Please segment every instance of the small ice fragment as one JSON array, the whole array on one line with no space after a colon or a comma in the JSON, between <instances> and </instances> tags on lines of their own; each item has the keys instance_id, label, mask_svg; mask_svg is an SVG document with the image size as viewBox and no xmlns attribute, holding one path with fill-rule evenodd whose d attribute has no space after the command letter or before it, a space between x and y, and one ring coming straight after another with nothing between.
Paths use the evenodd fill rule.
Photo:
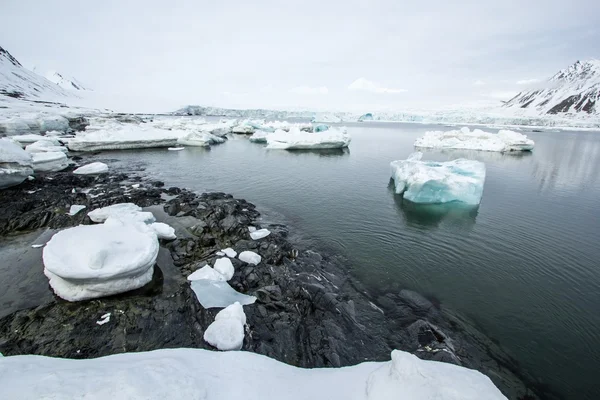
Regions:
<instances>
[{"instance_id":1,"label":"small ice fragment","mask_svg":"<svg viewBox=\"0 0 600 400\"><path fill-rule=\"evenodd\" d=\"M140 187L140 186L139 182L138 184L132 184L131 187L136 189Z\"/></svg>"},{"instance_id":2,"label":"small ice fragment","mask_svg":"<svg viewBox=\"0 0 600 400\"><path fill-rule=\"evenodd\" d=\"M248 226L249 233L250 232L255 232L257 230L256 227L252 226Z\"/></svg>"},{"instance_id":3,"label":"small ice fragment","mask_svg":"<svg viewBox=\"0 0 600 400\"><path fill-rule=\"evenodd\" d=\"M195 293L199 301L204 308L219 308L226 307L238 301L242 305L252 304L256 301L256 297L243 294L236 291L226 282L222 281L200 280L193 280L191 284L192 289Z\"/></svg>"},{"instance_id":4,"label":"small ice fragment","mask_svg":"<svg viewBox=\"0 0 600 400\"><path fill-rule=\"evenodd\" d=\"M73 216L75 215L82 210L86 208L86 206L82 205L71 205L69 211L68 215Z\"/></svg>"},{"instance_id":5,"label":"small ice fragment","mask_svg":"<svg viewBox=\"0 0 600 400\"><path fill-rule=\"evenodd\" d=\"M215 253L217 256L225 256L225 253L221 251L219 251Z\"/></svg>"},{"instance_id":6,"label":"small ice fragment","mask_svg":"<svg viewBox=\"0 0 600 400\"><path fill-rule=\"evenodd\" d=\"M30 176L27 177L28 180L31 181L35 179L34 177L30 175Z\"/></svg>"},{"instance_id":7,"label":"small ice fragment","mask_svg":"<svg viewBox=\"0 0 600 400\"><path fill-rule=\"evenodd\" d=\"M77 193L75 188L73 188L71 192L73 194Z\"/></svg>"},{"instance_id":8,"label":"small ice fragment","mask_svg":"<svg viewBox=\"0 0 600 400\"><path fill-rule=\"evenodd\" d=\"M242 261L247 263L256 265L260 263L262 259L260 255L254 252L250 251L244 251L239 254L238 258Z\"/></svg>"},{"instance_id":9,"label":"small ice fragment","mask_svg":"<svg viewBox=\"0 0 600 400\"><path fill-rule=\"evenodd\" d=\"M186 149L183 147L170 147L166 150L171 151L180 151Z\"/></svg>"},{"instance_id":10,"label":"small ice fragment","mask_svg":"<svg viewBox=\"0 0 600 400\"><path fill-rule=\"evenodd\" d=\"M214 321L206 330L204 334L204 340L221 351L238 350L242 348L244 337L244 326L246 322L246 317L242 306L239 302L235 302L219 312L216 316Z\"/></svg>"},{"instance_id":11,"label":"small ice fragment","mask_svg":"<svg viewBox=\"0 0 600 400\"><path fill-rule=\"evenodd\" d=\"M94 162L78 168L73 171L74 174L83 175L94 175L108 172L109 168L107 164L100 162Z\"/></svg>"},{"instance_id":12,"label":"small ice fragment","mask_svg":"<svg viewBox=\"0 0 600 400\"><path fill-rule=\"evenodd\" d=\"M34 244L30 246L33 248L40 248L44 246L46 244Z\"/></svg>"},{"instance_id":13,"label":"small ice fragment","mask_svg":"<svg viewBox=\"0 0 600 400\"><path fill-rule=\"evenodd\" d=\"M261 229L253 232L250 232L250 235L253 240L258 240L263 238L267 236L271 233L269 230L265 229Z\"/></svg>"},{"instance_id":14,"label":"small ice fragment","mask_svg":"<svg viewBox=\"0 0 600 400\"><path fill-rule=\"evenodd\" d=\"M110 320L111 313L107 313L103 315L102 315L100 320L96 321L96 324L101 326L109 322Z\"/></svg>"},{"instance_id":15,"label":"small ice fragment","mask_svg":"<svg viewBox=\"0 0 600 400\"><path fill-rule=\"evenodd\" d=\"M233 277L234 273L234 268L232 263L230 259L228 258L220 258L215 261L214 269L218 272L224 276L227 281L231 279Z\"/></svg>"},{"instance_id":16,"label":"small ice fragment","mask_svg":"<svg viewBox=\"0 0 600 400\"><path fill-rule=\"evenodd\" d=\"M187 280L192 281L201 280L224 281L227 279L223 275L211 267L207 265L199 269L194 272L187 277Z\"/></svg>"},{"instance_id":17,"label":"small ice fragment","mask_svg":"<svg viewBox=\"0 0 600 400\"><path fill-rule=\"evenodd\" d=\"M155 223L150 224L150 228L155 231L159 239L173 240L176 239L175 229L170 226L167 224L159 222L155 222Z\"/></svg>"},{"instance_id":18,"label":"small ice fragment","mask_svg":"<svg viewBox=\"0 0 600 400\"><path fill-rule=\"evenodd\" d=\"M231 248L226 248L221 250L222 255L225 255L230 258L234 258L237 256L237 252Z\"/></svg>"}]
</instances>

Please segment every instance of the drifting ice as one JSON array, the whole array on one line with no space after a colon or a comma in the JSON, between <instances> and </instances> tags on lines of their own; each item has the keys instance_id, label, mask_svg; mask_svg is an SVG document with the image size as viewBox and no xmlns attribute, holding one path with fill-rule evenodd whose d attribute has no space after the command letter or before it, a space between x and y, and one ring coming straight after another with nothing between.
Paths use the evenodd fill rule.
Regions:
<instances>
[{"instance_id":1,"label":"drifting ice","mask_svg":"<svg viewBox=\"0 0 600 400\"><path fill-rule=\"evenodd\" d=\"M326 149L343 148L348 147L351 140L350 136L342 129L331 128L325 131L319 132L303 132L296 128L292 128L288 133L282 130L278 130L267 136L267 149L285 149L290 150L313 149Z\"/></svg>"},{"instance_id":2,"label":"drifting ice","mask_svg":"<svg viewBox=\"0 0 600 400\"><path fill-rule=\"evenodd\" d=\"M481 200L485 178L485 166L482 162L462 159L445 162L421 161L422 153L418 152L409 156L407 160L401 160L390 162L392 177L395 183L395 192L403 195L405 199L417 203L424 203L428 204L458 201L473 205L479 204Z\"/></svg>"},{"instance_id":3,"label":"drifting ice","mask_svg":"<svg viewBox=\"0 0 600 400\"><path fill-rule=\"evenodd\" d=\"M424 136L418 139L414 143L415 147L426 148L459 149L506 152L515 151L529 151L533 149L534 145L534 141L527 138L527 136L517 132L506 130L501 130L496 134L487 132L477 129L471 131L467 126L459 130L453 130L444 132L440 131L432 131L426 132Z\"/></svg>"}]
</instances>

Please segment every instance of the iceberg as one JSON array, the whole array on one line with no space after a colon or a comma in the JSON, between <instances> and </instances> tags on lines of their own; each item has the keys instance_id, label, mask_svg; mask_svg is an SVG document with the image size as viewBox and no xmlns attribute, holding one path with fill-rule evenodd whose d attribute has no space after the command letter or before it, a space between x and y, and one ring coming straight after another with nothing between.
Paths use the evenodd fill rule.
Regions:
<instances>
[{"instance_id":1,"label":"iceberg","mask_svg":"<svg viewBox=\"0 0 600 400\"><path fill-rule=\"evenodd\" d=\"M55 172L63 170L69 166L69 160L64 152L58 151L60 152L46 152L32 153L33 170L43 172Z\"/></svg>"},{"instance_id":2,"label":"iceberg","mask_svg":"<svg viewBox=\"0 0 600 400\"><path fill-rule=\"evenodd\" d=\"M67 144L68 150L85 152L103 150L134 149L162 147L172 147L176 145L178 138L187 134L187 131L177 130L168 130L145 127L141 125L124 124L116 126L112 125L103 126L103 129L95 130L93 127L86 132L78 133L76 137L70 140Z\"/></svg>"},{"instance_id":3,"label":"iceberg","mask_svg":"<svg viewBox=\"0 0 600 400\"><path fill-rule=\"evenodd\" d=\"M109 168L107 164L100 162L94 162L78 168L73 171L74 174L83 175L94 175L108 172Z\"/></svg>"},{"instance_id":4,"label":"iceberg","mask_svg":"<svg viewBox=\"0 0 600 400\"><path fill-rule=\"evenodd\" d=\"M289 132L278 130L267 136L268 149L302 150L305 149L335 149L348 147L351 139L344 129L331 128L322 132L312 132L314 133L303 132L296 128L292 128Z\"/></svg>"},{"instance_id":5,"label":"iceberg","mask_svg":"<svg viewBox=\"0 0 600 400\"><path fill-rule=\"evenodd\" d=\"M254 252L250 251L244 251L239 254L238 259L246 263L256 265L260 263L262 259L260 255Z\"/></svg>"},{"instance_id":6,"label":"iceberg","mask_svg":"<svg viewBox=\"0 0 600 400\"><path fill-rule=\"evenodd\" d=\"M203 147L207 147L213 144L224 143L226 139L212 134L209 132L192 132L184 136L177 139L177 144L182 145Z\"/></svg>"},{"instance_id":7,"label":"iceberg","mask_svg":"<svg viewBox=\"0 0 600 400\"><path fill-rule=\"evenodd\" d=\"M421 161L422 153L418 152L409 156L407 160L399 160L391 162L391 172L395 185L395 194L403 194L404 199L417 203L431 204L457 201L473 205L479 204L482 196L486 170L482 162L464 159L459 159L445 162Z\"/></svg>"},{"instance_id":8,"label":"iceberg","mask_svg":"<svg viewBox=\"0 0 600 400\"><path fill-rule=\"evenodd\" d=\"M9 139L3 137L0 141L0 189L2 189L20 184L29 176L33 174L32 161L31 154L22 149L20 145Z\"/></svg>"},{"instance_id":9,"label":"iceberg","mask_svg":"<svg viewBox=\"0 0 600 400\"><path fill-rule=\"evenodd\" d=\"M139 288L151 281L159 248L157 236L151 229L141 229L140 223L110 219L100 225L81 225L61 231L54 235L43 249L44 274L48 277L50 286L59 297L72 302L107 296Z\"/></svg>"},{"instance_id":10,"label":"iceberg","mask_svg":"<svg viewBox=\"0 0 600 400\"><path fill-rule=\"evenodd\" d=\"M258 143L267 143L267 136L273 132L269 132L262 130L257 130L253 135L249 137L249 141L251 142Z\"/></svg>"},{"instance_id":11,"label":"iceberg","mask_svg":"<svg viewBox=\"0 0 600 400\"><path fill-rule=\"evenodd\" d=\"M205 308L222 308L238 302L242 305L247 305L252 304L256 301L256 297L243 294L236 291L226 282L222 281L201 279L191 281L191 287L201 305Z\"/></svg>"},{"instance_id":12,"label":"iceberg","mask_svg":"<svg viewBox=\"0 0 600 400\"><path fill-rule=\"evenodd\" d=\"M209 325L205 332L203 337L206 342L220 350L224 351L239 350L242 348L245 333L244 326L246 323L246 317L242 306L238 301L221 310L215 317L214 322Z\"/></svg>"},{"instance_id":13,"label":"iceberg","mask_svg":"<svg viewBox=\"0 0 600 400\"><path fill-rule=\"evenodd\" d=\"M17 400L46 398L100 400L111 399L116 400L136 398L149 400L182 399L264 400L269 399L304 400L384 400L399 399L422 400L506 400L505 396L497 389L489 378L477 371L460 366L434 361L422 360L411 354L397 350L391 352L391 361L368 362L341 368L318 368L308 369L293 366L259 354L244 351L222 352L200 349L180 348L118 354L90 359L66 359L32 355L0 357L0 373L4 398Z\"/></svg>"},{"instance_id":14,"label":"iceberg","mask_svg":"<svg viewBox=\"0 0 600 400\"><path fill-rule=\"evenodd\" d=\"M416 140L414 146L420 148L459 149L505 152L520 151L531 151L534 147L534 141L527 138L527 136L520 133L508 130L500 130L496 134L476 129L472 131L467 127L464 127L459 130L452 130L444 132L440 131L427 131L424 136Z\"/></svg>"}]
</instances>

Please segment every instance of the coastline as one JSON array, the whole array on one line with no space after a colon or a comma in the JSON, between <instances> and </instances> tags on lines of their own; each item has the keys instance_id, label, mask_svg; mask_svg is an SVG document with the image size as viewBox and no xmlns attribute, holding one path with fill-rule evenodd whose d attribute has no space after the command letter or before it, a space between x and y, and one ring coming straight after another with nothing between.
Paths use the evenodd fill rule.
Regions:
<instances>
[{"instance_id":1,"label":"coastline","mask_svg":"<svg viewBox=\"0 0 600 400\"><path fill-rule=\"evenodd\" d=\"M77 303L69 303L56 298L32 308L19 310L0 318L0 352L5 355L34 354L73 358L90 358L118 353L180 347L212 349L202 338L203 332L212 321L217 310L201 308L185 277L190 273L215 259L215 253L226 246L240 250L255 250L263 256L263 262L253 267L234 258L235 275L230 283L238 291L257 296L257 303L246 308L249 327L242 350L263 354L292 365L304 367L338 367L388 359L392 349L408 350L421 358L453 363L484 372L508 398L536 398L531 378L524 376L511 358L474 326L417 293L405 289L374 298L348 272L343 258L334 254L318 253L288 240L288 227L272 224L262 226L272 231L271 235L257 242L248 239L248 225L260 227L260 214L252 204L223 193L197 194L178 188L165 188L163 183L141 174L114 172L94 177L77 177L69 170L42 175L37 179L0 192L0 196L6 211L0 220L0 235L4 237L49 228L60 229L90 222L85 211L71 217L64 213L70 204L87 205L86 211L120 202L133 202L152 211L159 221L167 222L176 228L178 240L161 242L161 250L152 282L141 289L115 296ZM111 323L100 326L95 323L105 312L113 312ZM41 269L41 248L37 272L44 278Z\"/></svg>"}]
</instances>

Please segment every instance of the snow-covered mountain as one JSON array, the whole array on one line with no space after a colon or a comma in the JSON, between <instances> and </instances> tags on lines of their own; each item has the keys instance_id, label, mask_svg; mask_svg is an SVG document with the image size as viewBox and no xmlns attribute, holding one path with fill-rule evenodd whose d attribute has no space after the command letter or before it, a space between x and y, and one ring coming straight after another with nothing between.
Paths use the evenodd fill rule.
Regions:
<instances>
[{"instance_id":1,"label":"snow-covered mountain","mask_svg":"<svg viewBox=\"0 0 600 400\"><path fill-rule=\"evenodd\" d=\"M63 88L69 90L92 90L85 86L80 82L76 79L72 77L67 77L55 71L49 71L45 74L45 78Z\"/></svg>"},{"instance_id":2,"label":"snow-covered mountain","mask_svg":"<svg viewBox=\"0 0 600 400\"><path fill-rule=\"evenodd\" d=\"M6 96L17 99L40 101L51 101L64 102L75 97L74 92L66 90L62 87L51 81L25 68L6 50L0 47L0 98Z\"/></svg>"},{"instance_id":3,"label":"snow-covered mountain","mask_svg":"<svg viewBox=\"0 0 600 400\"><path fill-rule=\"evenodd\" d=\"M520 93L504 104L504 108L523 109L537 112L541 115L548 114L581 114L600 115L600 60L590 60L583 62L579 61L559 72L547 81L543 87Z\"/></svg>"}]
</instances>

